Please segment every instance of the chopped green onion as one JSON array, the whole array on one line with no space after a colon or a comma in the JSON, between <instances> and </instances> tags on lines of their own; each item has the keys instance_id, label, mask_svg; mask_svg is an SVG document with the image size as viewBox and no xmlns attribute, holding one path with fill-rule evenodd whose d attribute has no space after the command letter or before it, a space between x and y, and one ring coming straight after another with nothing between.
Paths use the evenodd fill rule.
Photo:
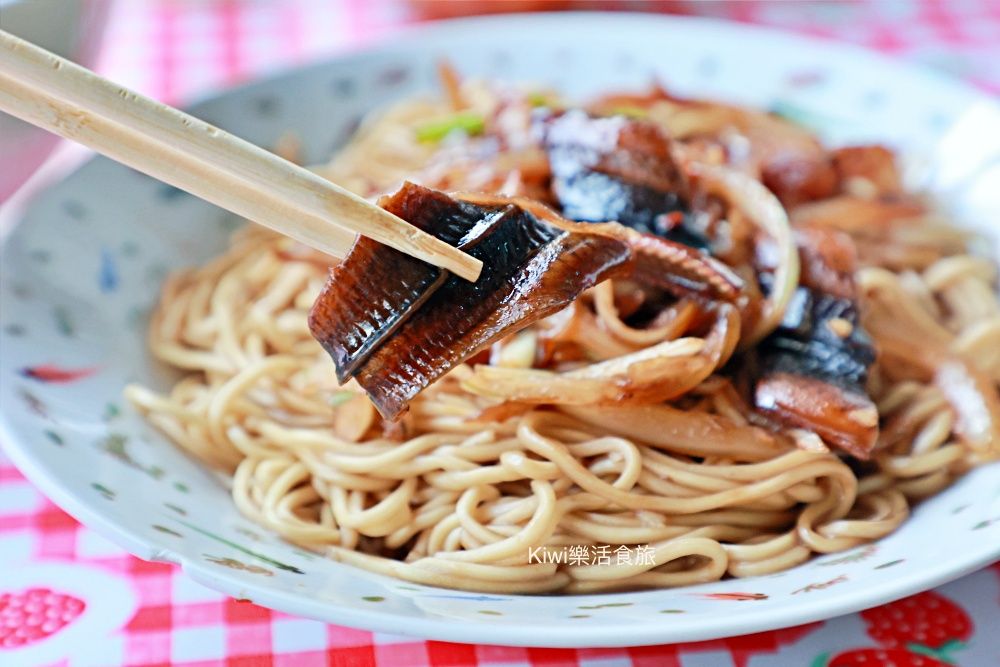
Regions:
<instances>
[{"instance_id":1,"label":"chopped green onion","mask_svg":"<svg viewBox=\"0 0 1000 667\"><path fill-rule=\"evenodd\" d=\"M346 390L344 391L339 391L333 394L328 398L327 402L330 407L336 407L344 404L354 398L357 394L352 391Z\"/></svg>"},{"instance_id":2,"label":"chopped green onion","mask_svg":"<svg viewBox=\"0 0 1000 667\"><path fill-rule=\"evenodd\" d=\"M786 100L778 100L773 103L768 112L790 122L815 132L822 132L826 129L846 124L843 120L793 103Z\"/></svg>"},{"instance_id":3,"label":"chopped green onion","mask_svg":"<svg viewBox=\"0 0 1000 667\"><path fill-rule=\"evenodd\" d=\"M540 92L532 92L527 95L527 100L532 107L542 107L550 105L549 97L545 94Z\"/></svg>"},{"instance_id":4,"label":"chopped green onion","mask_svg":"<svg viewBox=\"0 0 1000 667\"><path fill-rule=\"evenodd\" d=\"M438 142L454 130L461 130L470 135L481 134L485 128L485 121L481 115L473 112L462 112L445 119L427 122L415 128L416 139L421 142Z\"/></svg>"},{"instance_id":5,"label":"chopped green onion","mask_svg":"<svg viewBox=\"0 0 1000 667\"><path fill-rule=\"evenodd\" d=\"M613 115L619 115L639 119L646 119L648 116L648 109L636 106L625 105L616 107L611 110Z\"/></svg>"}]
</instances>

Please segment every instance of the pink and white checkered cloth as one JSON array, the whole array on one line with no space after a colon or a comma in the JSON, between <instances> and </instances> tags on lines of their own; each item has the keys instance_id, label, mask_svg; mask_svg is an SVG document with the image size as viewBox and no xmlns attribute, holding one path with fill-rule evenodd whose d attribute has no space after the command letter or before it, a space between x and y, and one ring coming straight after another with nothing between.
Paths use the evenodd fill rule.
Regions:
<instances>
[{"instance_id":1,"label":"pink and white checkered cloth","mask_svg":"<svg viewBox=\"0 0 1000 667\"><path fill-rule=\"evenodd\" d=\"M132 2L120 0L115 6L99 71L166 103L179 103L260 74L352 49L373 41L417 19L408 3L397 0L266 0L222 1L144 0ZM868 47L945 72L1000 94L1000 2L996 0L893 0L761 1L567 0L565 6L578 9L668 9L677 13L723 18L820 36ZM449 5L449 0L424 0L424 5ZM495 0L492 5L503 5L505 0Z\"/></svg>"},{"instance_id":2,"label":"pink and white checkered cloth","mask_svg":"<svg viewBox=\"0 0 1000 667\"><path fill-rule=\"evenodd\" d=\"M28 665L61 665L67 667L242 667L383 666L404 667L484 665L594 667L625 665L660 667L795 665L826 664L828 657L854 647L876 648L857 615L780 631L710 642L641 648L568 650L513 648L429 642L329 625L272 611L234 600L192 582L173 565L139 561L77 522L47 501L0 454L0 666L15 667L3 648L5 620L33 600L46 608L57 607L67 627L36 641L39 648ZM372 0L254 0L238 1L120 0L113 5L99 72L167 103L180 104L229 84L369 43L416 19L409 3ZM581 9L661 9L775 26L864 45L930 66L1000 93L1000 0L906 0L822 2L625 2L566 2ZM975 629L973 646L955 658L958 665L995 665L1000 649L1000 563L935 591L965 611ZM89 619L84 642L69 631L78 619ZM868 665L890 664L870 652ZM81 604L101 613L80 615ZM21 582L6 590L3 581Z\"/></svg>"}]
</instances>

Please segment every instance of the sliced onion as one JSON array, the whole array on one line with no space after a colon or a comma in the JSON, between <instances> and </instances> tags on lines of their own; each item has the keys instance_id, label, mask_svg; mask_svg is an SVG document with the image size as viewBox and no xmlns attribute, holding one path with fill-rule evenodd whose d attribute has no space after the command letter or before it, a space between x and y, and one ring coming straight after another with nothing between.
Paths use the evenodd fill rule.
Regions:
<instances>
[{"instance_id":1,"label":"sliced onion","mask_svg":"<svg viewBox=\"0 0 1000 667\"><path fill-rule=\"evenodd\" d=\"M699 457L720 456L739 461L765 461L792 450L795 446L765 429L754 426L741 426L722 416L698 411L682 410L666 405L625 405L621 406L559 406L559 410L579 420L599 428L602 433L609 433L643 442L663 450Z\"/></svg>"},{"instance_id":2,"label":"sliced onion","mask_svg":"<svg viewBox=\"0 0 1000 667\"><path fill-rule=\"evenodd\" d=\"M683 395L703 381L732 354L739 336L739 318L735 308L729 307L721 310L712 331L705 339L688 337L662 343L622 356L569 371L558 372L546 370L506 368L482 365L476 366L473 374L462 381L462 388L483 397L536 404L589 405L611 404L626 401L649 403L661 402Z\"/></svg>"},{"instance_id":3,"label":"sliced onion","mask_svg":"<svg viewBox=\"0 0 1000 667\"><path fill-rule=\"evenodd\" d=\"M976 450L988 454L990 459L1000 457L1000 398L997 394L997 388L984 374L973 368L962 359L949 359L941 363L937 368L935 375L935 382L951 405L956 415L954 431L959 438Z\"/></svg>"},{"instance_id":4,"label":"sliced onion","mask_svg":"<svg viewBox=\"0 0 1000 667\"><path fill-rule=\"evenodd\" d=\"M740 343L743 348L750 347L773 331L782 320L786 306L799 281L799 253L792 234L788 216L778 199L762 184L752 177L729 168L691 163L690 168L693 175L699 178L709 192L722 197L738 208L758 227L771 237L778 245L778 263L774 275L774 284L771 294L763 300L760 316L752 329L743 332Z\"/></svg>"}]
</instances>

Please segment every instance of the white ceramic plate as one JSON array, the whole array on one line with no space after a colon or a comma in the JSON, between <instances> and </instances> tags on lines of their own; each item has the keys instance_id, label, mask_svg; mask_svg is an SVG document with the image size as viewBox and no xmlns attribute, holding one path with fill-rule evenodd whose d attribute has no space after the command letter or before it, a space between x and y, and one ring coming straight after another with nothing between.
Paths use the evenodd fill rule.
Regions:
<instances>
[{"instance_id":1,"label":"white ceramic plate","mask_svg":"<svg viewBox=\"0 0 1000 667\"><path fill-rule=\"evenodd\" d=\"M224 593L295 614L351 626L452 641L574 647L652 644L706 639L795 625L872 606L942 583L1000 557L1000 466L983 467L921 506L899 531L873 545L816 560L772 577L730 581L674 590L573 597L539 597L470 594L415 585L370 574L297 550L239 515L222 482L156 433L125 405L120 395L126 382L139 380L165 389L172 378L144 351L145 322L164 274L174 267L199 263L220 252L236 222L220 210L107 160L96 159L37 199L3 249L0 383L3 441L16 465L61 507L143 559L178 562L191 577ZM362 114L401 96L436 87L434 63L445 55L466 74L536 81L576 96L646 86L654 76L678 93L708 95L781 110L819 127L833 141L877 139L924 153L951 124L984 96L959 84L856 50L764 30L698 20L632 15L557 15L472 19L420 29L385 48L296 71L225 94L195 107L196 115L267 147L288 129L304 137L308 161L324 160L344 141ZM42 382L26 368L44 376L58 369L83 372L75 381ZM966 188L959 195L972 224L978 211Z\"/></svg>"}]
</instances>

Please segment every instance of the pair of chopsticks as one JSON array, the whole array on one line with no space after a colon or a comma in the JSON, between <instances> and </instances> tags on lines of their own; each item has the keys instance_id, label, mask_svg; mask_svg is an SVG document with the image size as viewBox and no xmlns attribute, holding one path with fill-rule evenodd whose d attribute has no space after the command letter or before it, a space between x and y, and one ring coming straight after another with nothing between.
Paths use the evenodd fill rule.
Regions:
<instances>
[{"instance_id":1,"label":"pair of chopsticks","mask_svg":"<svg viewBox=\"0 0 1000 667\"><path fill-rule=\"evenodd\" d=\"M92 72L6 32L0 30L0 110L86 146L113 159L328 254L343 258L359 233L472 281L477 279L483 263L371 203L318 176L271 153L189 115L117 85Z\"/></svg>"}]
</instances>

